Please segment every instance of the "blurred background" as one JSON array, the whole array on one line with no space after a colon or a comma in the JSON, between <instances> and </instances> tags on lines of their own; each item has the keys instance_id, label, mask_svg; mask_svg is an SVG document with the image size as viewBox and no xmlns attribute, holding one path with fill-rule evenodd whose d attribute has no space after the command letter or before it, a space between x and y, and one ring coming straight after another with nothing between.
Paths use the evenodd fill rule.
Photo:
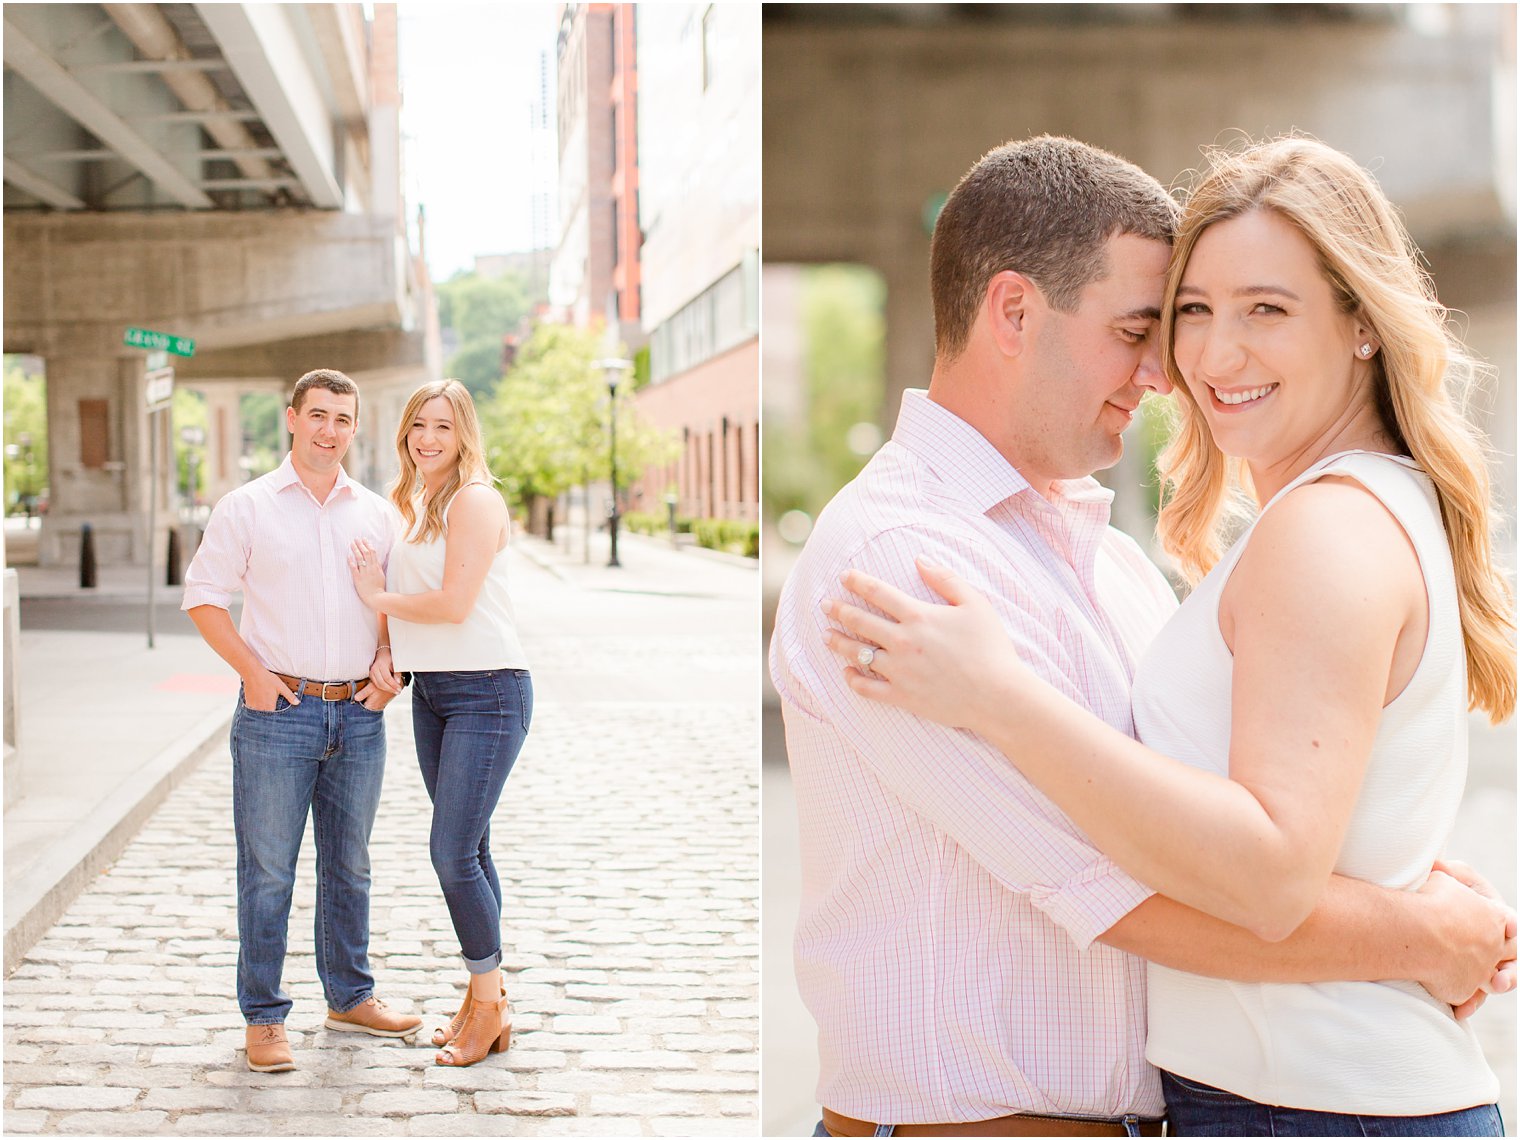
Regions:
<instances>
[{"instance_id":1,"label":"blurred background","mask_svg":"<svg viewBox=\"0 0 1520 1140\"><path fill-rule=\"evenodd\" d=\"M929 234L946 195L976 158L1003 141L1045 132L1068 135L1116 152L1172 185L1201 165L1201 147L1298 130L1343 150L1373 171L1404 216L1468 345L1496 371L1469 411L1493 442L1502 562L1513 569L1516 441L1515 6L1380 4L1171 5L766 4L763 19L763 572L766 640L779 589L819 510L890 434L904 387L927 387L934 352L928 277ZM815 1028L795 993L790 945L797 904L796 827L779 711L767 681L764 725L763 1132L805 1136L817 1118ZM1450 852L1474 862L1515 899L1515 731L1513 721L1496 730L1473 720L1470 785ZM1153 408L1133 425L1122 463L1099 477L1115 489L1114 521L1164 561L1154 544L1155 481L1151 465L1162 431ZM1477 1027L1504 1089L1501 1106L1512 1133L1515 1113L1515 1001L1506 997L1482 1012Z\"/></svg>"}]
</instances>

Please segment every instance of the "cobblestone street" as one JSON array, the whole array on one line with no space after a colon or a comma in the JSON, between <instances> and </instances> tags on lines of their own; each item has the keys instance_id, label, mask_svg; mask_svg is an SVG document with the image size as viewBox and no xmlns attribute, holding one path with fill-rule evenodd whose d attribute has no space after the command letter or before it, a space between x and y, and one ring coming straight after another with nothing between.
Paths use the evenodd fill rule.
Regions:
<instances>
[{"instance_id":1,"label":"cobblestone street","mask_svg":"<svg viewBox=\"0 0 1520 1140\"><path fill-rule=\"evenodd\" d=\"M536 719L493 821L493 848L504 885L504 955L516 1029L510 1051L466 1069L436 1068L427 1036L452 1014L463 991L457 943L426 853L429 806L416 766L405 696L388 715L390 762L373 844L372 958L379 997L425 1016L417 1044L327 1031L311 948L313 886L310 833L300 870L285 980L295 1005L288 1023L298 1070L261 1075L246 1070L234 986L236 953L229 758L220 748L171 796L114 866L78 898L5 984L5 1132L202 1135L753 1135L758 1129L758 878L756 654L752 571L713 564L711 585L663 595L609 589L600 578L557 578L519 557L512 584L537 689Z\"/></svg>"}]
</instances>

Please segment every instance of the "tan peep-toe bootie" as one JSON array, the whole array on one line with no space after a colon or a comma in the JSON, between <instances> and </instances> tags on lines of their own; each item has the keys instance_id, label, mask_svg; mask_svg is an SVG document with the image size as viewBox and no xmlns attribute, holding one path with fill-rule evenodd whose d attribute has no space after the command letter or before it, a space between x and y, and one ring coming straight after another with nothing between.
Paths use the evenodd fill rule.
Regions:
<instances>
[{"instance_id":1,"label":"tan peep-toe bootie","mask_svg":"<svg viewBox=\"0 0 1520 1140\"><path fill-rule=\"evenodd\" d=\"M464 1000L460 1008L448 1024L435 1030L432 1036L432 1045L439 1047L445 1046L457 1036L464 1022L473 1003L473 997L467 986ZM506 998L506 991L504 986L501 991L502 998ZM510 1019L511 1008L509 1003L508 1008L508 1014Z\"/></svg>"},{"instance_id":2,"label":"tan peep-toe bootie","mask_svg":"<svg viewBox=\"0 0 1520 1140\"><path fill-rule=\"evenodd\" d=\"M447 1025L436 1029L432 1035L432 1042L434 1046L442 1047L452 1041L459 1033L466 1019L473 1004L473 1000L471 992L467 986L464 999L459 1009Z\"/></svg>"},{"instance_id":3,"label":"tan peep-toe bootie","mask_svg":"<svg viewBox=\"0 0 1520 1140\"><path fill-rule=\"evenodd\" d=\"M435 1064L454 1067L473 1065L491 1053L506 1051L510 1043L511 1033L510 1006L504 991L502 997L495 1002L472 1001L457 1035L435 1055Z\"/></svg>"}]
</instances>

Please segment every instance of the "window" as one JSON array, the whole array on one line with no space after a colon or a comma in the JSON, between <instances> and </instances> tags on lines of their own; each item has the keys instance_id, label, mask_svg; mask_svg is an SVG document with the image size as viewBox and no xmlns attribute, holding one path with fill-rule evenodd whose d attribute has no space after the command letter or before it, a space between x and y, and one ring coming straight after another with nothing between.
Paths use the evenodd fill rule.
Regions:
<instances>
[{"instance_id":1,"label":"window","mask_svg":"<svg viewBox=\"0 0 1520 1140\"><path fill-rule=\"evenodd\" d=\"M109 401L102 399L82 399L78 401L80 441L80 461L82 468L103 469L109 458Z\"/></svg>"},{"instance_id":2,"label":"window","mask_svg":"<svg viewBox=\"0 0 1520 1140\"><path fill-rule=\"evenodd\" d=\"M746 258L653 331L651 342L651 380L658 382L684 372L720 354L754 336L758 331L758 257L746 254Z\"/></svg>"}]
</instances>

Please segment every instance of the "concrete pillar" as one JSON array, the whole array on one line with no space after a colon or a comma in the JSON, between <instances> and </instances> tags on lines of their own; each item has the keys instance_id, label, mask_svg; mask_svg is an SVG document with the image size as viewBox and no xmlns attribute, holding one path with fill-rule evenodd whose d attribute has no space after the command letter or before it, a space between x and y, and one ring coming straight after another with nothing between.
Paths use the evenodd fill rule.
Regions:
<instances>
[{"instance_id":1,"label":"concrete pillar","mask_svg":"<svg viewBox=\"0 0 1520 1140\"><path fill-rule=\"evenodd\" d=\"M242 452L243 431L240 412L241 388L227 383L200 387L205 397L208 424L205 451L205 492L207 501L213 503L243 482L242 472L238 465Z\"/></svg>"},{"instance_id":2,"label":"concrete pillar","mask_svg":"<svg viewBox=\"0 0 1520 1140\"><path fill-rule=\"evenodd\" d=\"M46 361L51 503L40 534L39 561L44 567L78 562L79 525L89 521L95 532L95 555L102 564L139 562L144 556L141 525L134 526L134 500L145 482L132 469L137 462L147 463L142 437L147 421L140 407L143 366L141 358L51 356Z\"/></svg>"},{"instance_id":3,"label":"concrete pillar","mask_svg":"<svg viewBox=\"0 0 1520 1140\"><path fill-rule=\"evenodd\" d=\"M4 625L3 708L4 721L3 756L4 807L6 811L20 797L21 789L19 754L19 578L15 569L4 569L3 574L3 621Z\"/></svg>"},{"instance_id":4,"label":"concrete pillar","mask_svg":"<svg viewBox=\"0 0 1520 1140\"><path fill-rule=\"evenodd\" d=\"M901 256L881 268L886 281L885 318L885 371L881 423L884 438L889 438L897 419L903 391L908 388L927 388L932 374L934 355L932 304L928 284L927 255L926 251L915 258Z\"/></svg>"}]
</instances>

